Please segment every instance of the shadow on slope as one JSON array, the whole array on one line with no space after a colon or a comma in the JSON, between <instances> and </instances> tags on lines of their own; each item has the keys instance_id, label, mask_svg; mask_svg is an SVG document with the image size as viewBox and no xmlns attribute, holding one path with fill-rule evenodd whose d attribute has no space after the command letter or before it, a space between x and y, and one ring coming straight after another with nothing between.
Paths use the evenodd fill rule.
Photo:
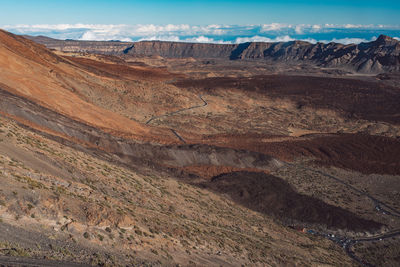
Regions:
<instances>
[{"instance_id":1,"label":"shadow on slope","mask_svg":"<svg viewBox=\"0 0 400 267\"><path fill-rule=\"evenodd\" d=\"M214 191L228 195L236 202L244 206L256 211L277 217L285 223L300 222L305 223L320 224L329 228L340 229L345 229L355 231L374 230L379 229L382 225L374 221L363 219L352 213L341 208L330 205L318 199L297 193L287 182L277 177L258 172L234 172L223 174L213 177L211 182L202 184Z\"/></svg>"}]
</instances>

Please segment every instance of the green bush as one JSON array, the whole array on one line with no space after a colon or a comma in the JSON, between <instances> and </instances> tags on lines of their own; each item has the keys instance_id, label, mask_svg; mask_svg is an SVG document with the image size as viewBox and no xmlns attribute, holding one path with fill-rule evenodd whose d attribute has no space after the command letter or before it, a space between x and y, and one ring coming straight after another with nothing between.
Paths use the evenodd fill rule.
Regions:
<instances>
[{"instance_id":1,"label":"green bush","mask_svg":"<svg viewBox=\"0 0 400 267\"><path fill-rule=\"evenodd\" d=\"M104 240L104 236L103 236L99 234L98 233L98 237L100 241L103 241Z\"/></svg>"},{"instance_id":2,"label":"green bush","mask_svg":"<svg viewBox=\"0 0 400 267\"><path fill-rule=\"evenodd\" d=\"M143 233L141 233L143 232L138 229L136 229L135 232L136 234L142 236Z\"/></svg>"}]
</instances>

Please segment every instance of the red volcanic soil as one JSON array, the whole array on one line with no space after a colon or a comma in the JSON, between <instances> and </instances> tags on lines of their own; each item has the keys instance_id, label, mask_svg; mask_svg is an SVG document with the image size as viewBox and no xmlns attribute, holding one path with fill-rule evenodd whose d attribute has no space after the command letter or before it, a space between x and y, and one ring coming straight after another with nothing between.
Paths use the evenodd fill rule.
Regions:
<instances>
[{"instance_id":1,"label":"red volcanic soil","mask_svg":"<svg viewBox=\"0 0 400 267\"><path fill-rule=\"evenodd\" d=\"M238 149L245 149L270 155L285 161L290 161L298 157L314 158L316 163L320 165L331 166L354 170L366 174L373 174L371 173L383 174L400 175L400 140L393 138L363 134L331 134L327 135L311 135L305 136L296 140L294 139L286 141L274 142L263 142L271 137L262 137L258 135L240 136L209 136L204 142L227 146Z\"/></svg>"},{"instance_id":2,"label":"red volcanic soil","mask_svg":"<svg viewBox=\"0 0 400 267\"><path fill-rule=\"evenodd\" d=\"M205 183L203 185L217 192L228 195L236 202L240 204L256 211L275 216L288 223L299 222L325 225L329 228L342 229L346 229L355 231L379 229L382 225L374 221L363 219L352 213L341 208L330 205L318 199L297 193L287 182L277 177L263 173L257 172L232 172L234 173L223 174L212 178L211 182Z\"/></svg>"},{"instance_id":3,"label":"red volcanic soil","mask_svg":"<svg viewBox=\"0 0 400 267\"><path fill-rule=\"evenodd\" d=\"M129 78L158 80L162 80L174 78L178 77L178 75L174 75L170 73L165 69L159 68L155 68L140 66L133 66L119 62L118 64L108 63L103 62L95 60L85 58L73 57L64 57L75 63L80 67L97 75L106 77L117 78Z\"/></svg>"},{"instance_id":4,"label":"red volcanic soil","mask_svg":"<svg viewBox=\"0 0 400 267\"><path fill-rule=\"evenodd\" d=\"M0 48L4 48L8 50L8 53L12 53L14 58L14 56L19 56L45 66L50 67L55 67L51 64L62 62L67 63L64 59L58 56L51 52L44 46L36 43L23 37L9 33L0 29Z\"/></svg>"},{"instance_id":5,"label":"red volcanic soil","mask_svg":"<svg viewBox=\"0 0 400 267\"><path fill-rule=\"evenodd\" d=\"M99 78L88 74L87 70L83 69L73 62L51 52L43 46L21 37L0 30L0 91L6 91L11 94L7 97L18 97L24 101L30 101L40 106L85 124L93 126L108 133L125 138L165 143L176 143L175 138L170 131L153 127L139 123L94 103L89 102L82 98L80 94L75 93L74 86L89 85L100 90L105 87L103 77ZM115 73L119 71L121 75L148 75L152 77L163 77L164 74L157 76L157 73L166 73L160 69L154 73L150 67L149 72L144 71L142 67L133 67L123 66L119 69L113 69L114 64L109 64L109 69ZM5 114L20 117L20 121L32 119L23 117L23 113L14 106L6 105L7 100L2 99L5 104L0 109ZM73 85L66 85L66 80L71 81Z\"/></svg>"},{"instance_id":6,"label":"red volcanic soil","mask_svg":"<svg viewBox=\"0 0 400 267\"><path fill-rule=\"evenodd\" d=\"M321 109L328 109L337 111L349 117L400 124L400 89L395 87L384 85L374 82L351 79L301 76L271 75L265 75L261 76L247 77L240 78L220 77L195 80L181 80L175 83L177 86L187 88L197 88L206 92L209 94L218 93L218 90L233 89L266 95L276 99L283 98L289 99L296 103L299 109L306 106Z\"/></svg>"}]
</instances>

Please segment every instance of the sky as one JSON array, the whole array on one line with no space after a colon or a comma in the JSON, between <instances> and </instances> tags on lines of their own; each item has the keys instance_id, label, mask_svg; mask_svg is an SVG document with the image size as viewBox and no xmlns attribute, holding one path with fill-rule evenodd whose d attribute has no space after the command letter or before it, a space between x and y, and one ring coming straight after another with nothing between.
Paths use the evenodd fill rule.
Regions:
<instances>
[{"instance_id":1,"label":"sky","mask_svg":"<svg viewBox=\"0 0 400 267\"><path fill-rule=\"evenodd\" d=\"M135 41L149 39L171 40L176 41L231 43L254 40L265 41L301 39L313 42L324 41L359 42L372 40L381 34L385 34L400 38L400 1L340 0L322 1L308 0L271 1L249 0L245 1L205 0L200 1L184 0L140 0L36 0L0 0L1 15L0 20L0 28L19 34L44 35L61 39L104 40L117 40Z\"/></svg>"}]
</instances>

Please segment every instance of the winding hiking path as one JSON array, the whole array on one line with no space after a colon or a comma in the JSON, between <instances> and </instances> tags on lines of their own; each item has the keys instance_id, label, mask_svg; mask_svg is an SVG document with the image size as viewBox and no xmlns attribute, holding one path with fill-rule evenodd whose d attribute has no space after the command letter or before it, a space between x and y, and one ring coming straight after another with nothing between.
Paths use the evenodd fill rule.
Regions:
<instances>
[{"instance_id":1,"label":"winding hiking path","mask_svg":"<svg viewBox=\"0 0 400 267\"><path fill-rule=\"evenodd\" d=\"M192 106L188 108L181 109L173 112L164 114L159 116L155 116L150 119L146 122L146 124L150 124L153 120L161 119L160 118L172 116L182 112L190 110L207 106L208 104L202 97L202 95L200 95L198 96L203 103L204 104Z\"/></svg>"},{"instance_id":2,"label":"winding hiking path","mask_svg":"<svg viewBox=\"0 0 400 267\"><path fill-rule=\"evenodd\" d=\"M166 117L172 116L182 112L195 109L204 107L208 105L208 104L202 97L202 95L200 95L198 96L203 103L204 104L192 106L188 108L181 109L176 111L164 114L159 116L155 116L150 119L146 122L146 125L150 124L153 121L161 118ZM181 137L177 131L173 129L170 129L173 134L181 141L184 143L186 143L182 136Z\"/></svg>"},{"instance_id":3,"label":"winding hiking path","mask_svg":"<svg viewBox=\"0 0 400 267\"><path fill-rule=\"evenodd\" d=\"M381 240L393 237L400 236L400 229L396 229L385 233L371 237L369 237L354 239L347 237L335 237L334 235L327 233L319 232L311 230L312 234L322 236L342 246L345 251L349 257L363 266L369 266L367 267L375 266L362 259L358 258L352 250L352 246L358 243L363 242L381 241ZM359 189L332 175L319 170L315 170L310 168L305 167L301 167L303 170L313 172L322 175L331 179L336 182L341 184L355 192L356 192L366 197L372 201L374 206L375 210L383 215L390 216L397 218L400 218L400 212L375 198L367 193ZM153 121L161 118L166 117L172 116L182 112L199 108L207 106L208 104L202 97L200 94L199 97L203 104L193 106L168 113L159 116L155 116L148 120L145 124L149 124ZM173 129L169 129L181 142L186 143L184 139ZM299 167L299 166L288 162L282 161L284 165L294 167L294 166Z\"/></svg>"},{"instance_id":4,"label":"winding hiking path","mask_svg":"<svg viewBox=\"0 0 400 267\"><path fill-rule=\"evenodd\" d=\"M309 168L303 167L299 167L304 170L313 172L322 175L331 179L339 183L344 185L346 187L370 199L374 204L374 208L378 211L385 215L388 215L400 218L400 212L380 201L375 198L367 193L358 189L357 188L330 174L326 173L322 171L316 170ZM292 167L297 166L291 163L285 162L283 163L287 165Z\"/></svg>"},{"instance_id":5,"label":"winding hiking path","mask_svg":"<svg viewBox=\"0 0 400 267\"><path fill-rule=\"evenodd\" d=\"M353 251L352 252L351 247L357 243L364 242L382 241L382 240L400 235L400 228L396 230L392 231L379 235L373 237L348 240L349 241L345 244L344 248L346 252L352 259L365 266L375 266L357 257Z\"/></svg>"}]
</instances>

